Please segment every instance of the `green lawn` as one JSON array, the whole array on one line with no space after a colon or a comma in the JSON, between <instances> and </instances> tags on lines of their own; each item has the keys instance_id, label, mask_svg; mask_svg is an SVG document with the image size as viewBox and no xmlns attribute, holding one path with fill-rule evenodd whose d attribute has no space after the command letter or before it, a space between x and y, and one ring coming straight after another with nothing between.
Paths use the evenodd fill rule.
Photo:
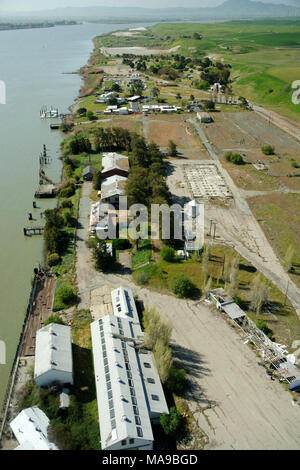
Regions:
<instances>
[{"instance_id":1,"label":"green lawn","mask_svg":"<svg viewBox=\"0 0 300 470\"><path fill-rule=\"evenodd\" d=\"M138 251L133 253L131 257L131 262L132 268L136 268L141 265L146 263L151 260L152 256L152 249L151 242L149 241L143 241L141 242L140 242Z\"/></svg>"}]
</instances>

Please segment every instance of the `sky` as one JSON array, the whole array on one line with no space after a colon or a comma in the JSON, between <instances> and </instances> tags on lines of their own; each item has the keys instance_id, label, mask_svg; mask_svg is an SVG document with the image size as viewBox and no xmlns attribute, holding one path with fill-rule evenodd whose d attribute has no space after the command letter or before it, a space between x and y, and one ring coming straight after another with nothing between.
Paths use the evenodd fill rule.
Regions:
<instances>
[{"instance_id":1,"label":"sky","mask_svg":"<svg viewBox=\"0 0 300 470\"><path fill-rule=\"evenodd\" d=\"M211 7L219 5L225 1L225 0L154 0L83 0L0 0L0 12L14 12L29 11L48 10L61 7L66 7L70 6L75 7L100 6L114 6L156 8L183 7L202 7L209 6ZM300 6L300 0L259 0L268 3L287 4Z\"/></svg>"}]
</instances>

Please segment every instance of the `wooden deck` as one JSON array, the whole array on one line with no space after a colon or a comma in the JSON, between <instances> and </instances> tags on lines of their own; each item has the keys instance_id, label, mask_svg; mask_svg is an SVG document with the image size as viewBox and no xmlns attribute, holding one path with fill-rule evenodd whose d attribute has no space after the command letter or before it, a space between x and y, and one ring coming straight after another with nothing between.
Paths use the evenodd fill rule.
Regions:
<instances>
[{"instance_id":1,"label":"wooden deck","mask_svg":"<svg viewBox=\"0 0 300 470\"><path fill-rule=\"evenodd\" d=\"M32 313L30 317L22 349L21 356L33 356L35 353L35 345L36 333L39 329L43 327L45 320L52 315L52 309L55 287L56 281L54 277L47 277L45 276L39 280L38 283L35 299L33 303Z\"/></svg>"}]
</instances>

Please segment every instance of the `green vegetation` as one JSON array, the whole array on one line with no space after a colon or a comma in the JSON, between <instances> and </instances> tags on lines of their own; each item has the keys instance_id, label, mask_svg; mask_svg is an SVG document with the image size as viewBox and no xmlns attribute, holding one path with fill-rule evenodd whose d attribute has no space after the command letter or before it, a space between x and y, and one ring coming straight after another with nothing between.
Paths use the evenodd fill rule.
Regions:
<instances>
[{"instance_id":1,"label":"green vegetation","mask_svg":"<svg viewBox=\"0 0 300 470\"><path fill-rule=\"evenodd\" d=\"M175 277L174 278L172 282L172 289L175 295L182 298L189 298L193 296L195 290L195 286L192 282L189 277L184 274L182 274Z\"/></svg>"},{"instance_id":2,"label":"green vegetation","mask_svg":"<svg viewBox=\"0 0 300 470\"><path fill-rule=\"evenodd\" d=\"M258 320L256 324L258 328L262 331L272 340L274 340L273 333L273 331L268 327L266 323L261 320Z\"/></svg>"},{"instance_id":3,"label":"green vegetation","mask_svg":"<svg viewBox=\"0 0 300 470\"><path fill-rule=\"evenodd\" d=\"M171 435L175 436L178 432L182 426L183 418L181 414L176 408L177 407L171 407L170 410L169 414L165 413L162 414L160 418L160 423L166 435Z\"/></svg>"},{"instance_id":4,"label":"green vegetation","mask_svg":"<svg viewBox=\"0 0 300 470\"><path fill-rule=\"evenodd\" d=\"M269 145L266 145L261 148L263 149L261 149L264 155L274 155L275 153L275 148L273 146Z\"/></svg>"},{"instance_id":5,"label":"green vegetation","mask_svg":"<svg viewBox=\"0 0 300 470\"><path fill-rule=\"evenodd\" d=\"M167 387L170 392L176 394L176 395L180 395L183 393L187 386L187 378L186 373L184 369L179 369L173 366L172 366L169 371L168 380L167 378L166 385Z\"/></svg>"},{"instance_id":6,"label":"green vegetation","mask_svg":"<svg viewBox=\"0 0 300 470\"><path fill-rule=\"evenodd\" d=\"M106 272L113 267L114 263L114 259L108 251L106 242L103 240L99 240L96 244L93 249L93 256L95 269L101 271Z\"/></svg>"},{"instance_id":7,"label":"green vegetation","mask_svg":"<svg viewBox=\"0 0 300 470\"><path fill-rule=\"evenodd\" d=\"M44 322L44 326L46 326L52 323L60 324L63 325L65 324L61 317L58 315L52 315Z\"/></svg>"},{"instance_id":8,"label":"green vegetation","mask_svg":"<svg viewBox=\"0 0 300 470\"><path fill-rule=\"evenodd\" d=\"M242 156L238 153L227 152L225 156L226 160L236 165L241 165L245 164L245 163Z\"/></svg>"},{"instance_id":9,"label":"green vegetation","mask_svg":"<svg viewBox=\"0 0 300 470\"><path fill-rule=\"evenodd\" d=\"M175 261L176 257L176 254L175 249L169 246L165 246L161 249L160 254L160 256L162 260L169 262L171 262Z\"/></svg>"},{"instance_id":10,"label":"green vegetation","mask_svg":"<svg viewBox=\"0 0 300 470\"><path fill-rule=\"evenodd\" d=\"M143 240L139 242L139 246L137 250L137 251L132 253L131 262L132 268L137 268L137 267L146 263L150 261L152 257L152 246L150 240Z\"/></svg>"}]
</instances>

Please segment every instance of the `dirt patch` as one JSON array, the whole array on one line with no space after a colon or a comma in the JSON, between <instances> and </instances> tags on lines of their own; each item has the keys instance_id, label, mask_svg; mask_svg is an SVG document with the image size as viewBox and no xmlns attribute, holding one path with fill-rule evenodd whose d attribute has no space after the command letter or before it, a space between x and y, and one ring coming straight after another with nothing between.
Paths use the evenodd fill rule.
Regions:
<instances>
[{"instance_id":1,"label":"dirt patch","mask_svg":"<svg viewBox=\"0 0 300 470\"><path fill-rule=\"evenodd\" d=\"M166 115L162 115L158 116L150 116L147 118L148 122L148 139L156 142L161 147L168 147L169 140L173 140L178 147L184 151L191 151L191 158L199 158L209 159L207 152L197 134L192 126L184 120L183 116L177 115L168 116Z\"/></svg>"},{"instance_id":2,"label":"dirt patch","mask_svg":"<svg viewBox=\"0 0 300 470\"><path fill-rule=\"evenodd\" d=\"M141 121L140 120L139 116L135 115L131 115L131 116L118 117L114 117L111 119L101 121L101 127L107 127L105 128L114 127L118 127L129 130L129 131L138 133L140 135L144 134L143 133L143 125Z\"/></svg>"},{"instance_id":3,"label":"dirt patch","mask_svg":"<svg viewBox=\"0 0 300 470\"><path fill-rule=\"evenodd\" d=\"M163 55L175 52L182 47L179 45L167 50L161 49L152 49L144 47L139 46L127 47L121 47L117 48L111 47L106 48L102 47L101 52L106 55L111 56L129 54L138 55L136 56L145 55Z\"/></svg>"}]
</instances>

